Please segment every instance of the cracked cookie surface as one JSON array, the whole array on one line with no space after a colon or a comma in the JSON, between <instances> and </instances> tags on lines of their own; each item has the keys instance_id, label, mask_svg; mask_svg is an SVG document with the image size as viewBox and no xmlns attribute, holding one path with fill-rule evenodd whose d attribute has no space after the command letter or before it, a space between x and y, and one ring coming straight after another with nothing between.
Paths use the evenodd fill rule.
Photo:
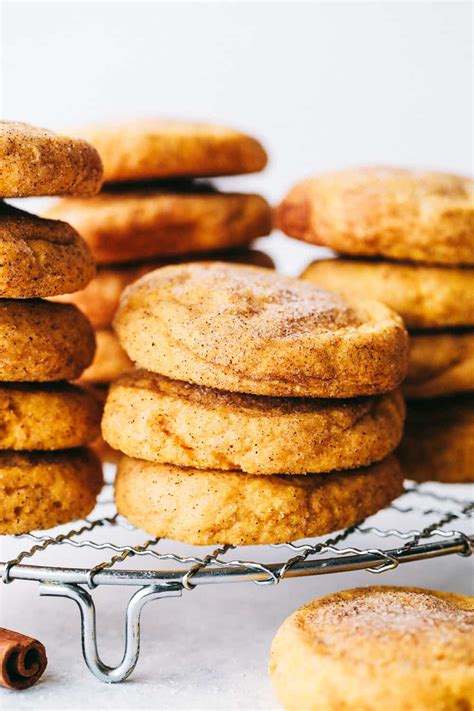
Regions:
<instances>
[{"instance_id":1,"label":"cracked cookie surface","mask_svg":"<svg viewBox=\"0 0 474 711\"><path fill-rule=\"evenodd\" d=\"M340 297L301 280L293 279L260 268L213 262L165 267L147 275L125 290L113 325L123 346L131 359L141 367L168 377L224 390L276 396L319 397L350 397L375 394L395 389L405 375L407 364L407 336L400 317L379 302L347 302Z\"/></svg>"}]
</instances>

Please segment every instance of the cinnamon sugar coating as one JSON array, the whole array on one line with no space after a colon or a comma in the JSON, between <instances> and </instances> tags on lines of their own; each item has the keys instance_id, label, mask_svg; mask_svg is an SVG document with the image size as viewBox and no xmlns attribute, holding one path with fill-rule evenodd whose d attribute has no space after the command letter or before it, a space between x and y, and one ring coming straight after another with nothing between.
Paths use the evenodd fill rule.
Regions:
<instances>
[{"instance_id":1,"label":"cinnamon sugar coating","mask_svg":"<svg viewBox=\"0 0 474 711\"><path fill-rule=\"evenodd\" d=\"M20 384L0 384L0 449L25 450L50 450L67 449L82 446L97 438L99 434L102 409L101 402L90 392L65 382L48 385Z\"/></svg>"},{"instance_id":2,"label":"cinnamon sugar coating","mask_svg":"<svg viewBox=\"0 0 474 711\"><path fill-rule=\"evenodd\" d=\"M343 401L255 396L221 391L173 380L145 371L132 371L113 383L109 392L102 422L103 435L110 445L130 456L151 461L205 469L240 470L254 474L298 474L361 467L381 459L396 447L401 437L404 417L404 403L400 393Z\"/></svg>"},{"instance_id":3,"label":"cinnamon sugar coating","mask_svg":"<svg viewBox=\"0 0 474 711\"><path fill-rule=\"evenodd\" d=\"M201 177L250 173L262 170L266 166L267 158L265 150L255 138L235 130L211 124L159 119L145 119L84 127L80 133L97 148L103 161L106 181L117 182L173 177Z\"/></svg>"},{"instance_id":4,"label":"cinnamon sugar coating","mask_svg":"<svg viewBox=\"0 0 474 711\"><path fill-rule=\"evenodd\" d=\"M278 631L272 643L269 671L279 700L286 711L333 711L337 710L378 711L388 709L392 711L470 711L474 701L474 598L418 588L386 587L379 586L347 590L315 599L288 617Z\"/></svg>"},{"instance_id":5,"label":"cinnamon sugar coating","mask_svg":"<svg viewBox=\"0 0 474 711\"><path fill-rule=\"evenodd\" d=\"M74 226L88 243L97 262L101 264L118 263L149 258L166 257L239 247L248 244L255 238L269 234L272 226L271 211L267 202L260 195L193 191L187 192L173 192L155 187L129 187L101 193L88 201L70 198L59 201L48 209L45 215L50 218L65 220Z\"/></svg>"},{"instance_id":6,"label":"cinnamon sugar coating","mask_svg":"<svg viewBox=\"0 0 474 711\"><path fill-rule=\"evenodd\" d=\"M12 534L25 533L33 530L48 529L67 522L86 517L95 506L96 498L102 487L103 481L102 468L99 460L91 450L84 448L49 452L0 452L0 534Z\"/></svg>"},{"instance_id":7,"label":"cinnamon sugar coating","mask_svg":"<svg viewBox=\"0 0 474 711\"><path fill-rule=\"evenodd\" d=\"M408 329L445 328L474 325L474 299L468 296L474 293L474 269L468 268L444 267L386 261L338 258L318 260L313 263L303 272L302 277L318 286L333 290L347 298L369 298L378 300L399 313Z\"/></svg>"},{"instance_id":8,"label":"cinnamon sugar coating","mask_svg":"<svg viewBox=\"0 0 474 711\"><path fill-rule=\"evenodd\" d=\"M75 379L91 363L95 349L95 340L93 330L84 315L75 306L68 304L55 304L41 300L23 300L1 299L0 304L0 381L9 382L42 382Z\"/></svg>"},{"instance_id":9,"label":"cinnamon sugar coating","mask_svg":"<svg viewBox=\"0 0 474 711\"><path fill-rule=\"evenodd\" d=\"M64 303L75 303L89 319L95 329L105 329L110 328L123 291L127 286L146 274L157 269L173 263L168 260L151 260L129 264L119 264L99 267L96 275L86 287L80 291L55 297L53 300ZM220 253L201 253L197 255L188 255L178 260L179 263L191 261L211 261L218 259L227 262L234 262L246 264L252 264L268 268L275 268L272 259L266 254L258 250L245 249L230 250Z\"/></svg>"},{"instance_id":10,"label":"cinnamon sugar coating","mask_svg":"<svg viewBox=\"0 0 474 711\"><path fill-rule=\"evenodd\" d=\"M131 522L155 536L161 536L196 545L230 544L237 545L285 542L320 535L349 526L378 511L402 492L403 480L398 463L393 456L369 467L348 472L336 472L324 475L310 474L303 476L257 476L229 471L189 469L124 457L119 465L115 486L115 497L118 511Z\"/></svg>"},{"instance_id":11,"label":"cinnamon sugar coating","mask_svg":"<svg viewBox=\"0 0 474 711\"><path fill-rule=\"evenodd\" d=\"M147 275L125 290L114 323L119 339L131 359L141 367L168 377L226 390L264 395L310 397L349 397L374 394L395 389L405 375L407 364L407 336L400 317L378 302L347 302L336 295L299 280L289 278L259 268L213 262L166 267Z\"/></svg>"},{"instance_id":12,"label":"cinnamon sugar coating","mask_svg":"<svg viewBox=\"0 0 474 711\"><path fill-rule=\"evenodd\" d=\"M6 121L0 121L0 197L11 197L74 195L88 196L97 193L101 187L103 170L100 158L96 150L84 140L56 134L48 130L35 127L25 123Z\"/></svg>"},{"instance_id":13,"label":"cinnamon sugar coating","mask_svg":"<svg viewBox=\"0 0 474 711\"><path fill-rule=\"evenodd\" d=\"M0 202L0 298L32 298L52 296L84 288L95 274L94 260L85 242L70 225L60 221L43 219Z\"/></svg>"},{"instance_id":14,"label":"cinnamon sugar coating","mask_svg":"<svg viewBox=\"0 0 474 711\"><path fill-rule=\"evenodd\" d=\"M474 265L474 183L470 178L442 173L416 171L385 167L353 168L321 175L303 181L294 186L276 210L276 226L289 235L298 239L326 246L344 254L363 256L383 256L398 260L433 263Z\"/></svg>"}]
</instances>

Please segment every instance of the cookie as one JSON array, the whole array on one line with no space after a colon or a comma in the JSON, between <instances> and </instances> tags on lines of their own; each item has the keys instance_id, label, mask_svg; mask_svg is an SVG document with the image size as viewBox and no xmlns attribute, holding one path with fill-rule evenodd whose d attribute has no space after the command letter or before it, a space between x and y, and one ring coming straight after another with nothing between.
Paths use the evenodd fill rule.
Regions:
<instances>
[{"instance_id":1,"label":"cookie","mask_svg":"<svg viewBox=\"0 0 474 711\"><path fill-rule=\"evenodd\" d=\"M74 226L88 243L98 264L117 263L156 257L165 257L237 247L247 244L257 237L269 234L272 224L271 211L267 202L259 195L209 192L174 193L153 188L129 188L102 193L87 201L72 198L59 201L45 213L49 218L65 220Z\"/></svg>"},{"instance_id":2,"label":"cookie","mask_svg":"<svg viewBox=\"0 0 474 711\"><path fill-rule=\"evenodd\" d=\"M84 445L97 438L100 432L100 423L102 411L102 403L91 393L78 387L65 383L49 385L17 384L4 384L0 385L0 450L52 450L73 448Z\"/></svg>"},{"instance_id":3,"label":"cookie","mask_svg":"<svg viewBox=\"0 0 474 711\"><path fill-rule=\"evenodd\" d=\"M85 242L71 226L61 221L43 219L0 202L0 298L31 298L52 296L84 288L94 276L95 270L93 258Z\"/></svg>"},{"instance_id":4,"label":"cookie","mask_svg":"<svg viewBox=\"0 0 474 711\"><path fill-rule=\"evenodd\" d=\"M100 266L94 279L82 290L75 293L56 297L52 300L67 303L75 303L87 316L95 328L99 329L110 328L124 288L142 276L158 268L169 265L170 261L156 260L146 262L116 265L109 267ZM211 261L218 258L224 261L258 265L268 268L275 268L272 259L261 251L250 249L239 249L221 253L190 255L179 261Z\"/></svg>"},{"instance_id":5,"label":"cookie","mask_svg":"<svg viewBox=\"0 0 474 711\"><path fill-rule=\"evenodd\" d=\"M474 304L472 299L466 298L467 294L474 294L474 269L466 268L427 266L396 262L346 259L323 259L313 263L303 272L302 277L321 287L333 290L347 298L367 298L379 300L401 315L408 329L443 328L474 325Z\"/></svg>"},{"instance_id":6,"label":"cookie","mask_svg":"<svg viewBox=\"0 0 474 711\"><path fill-rule=\"evenodd\" d=\"M458 396L452 398L415 402L410 402L405 432L398 453L406 478L422 481L439 481L451 483L459 483L474 482L474 396Z\"/></svg>"},{"instance_id":7,"label":"cookie","mask_svg":"<svg viewBox=\"0 0 474 711\"><path fill-rule=\"evenodd\" d=\"M106 181L117 182L184 176L189 177L201 177L250 173L262 170L267 162L267 155L261 144L254 138L235 130L210 124L158 119L146 119L105 125L90 126L81 130L81 135L96 147L103 161Z\"/></svg>"},{"instance_id":8,"label":"cookie","mask_svg":"<svg viewBox=\"0 0 474 711\"><path fill-rule=\"evenodd\" d=\"M117 334L129 357L141 367L177 379L225 390L264 395L310 397L348 397L375 394L395 389L405 374L407 363L407 337L400 317L378 302L346 302L341 298L301 280L293 279L260 268L215 262L165 267L145 276L125 290L114 323Z\"/></svg>"},{"instance_id":9,"label":"cookie","mask_svg":"<svg viewBox=\"0 0 474 711\"><path fill-rule=\"evenodd\" d=\"M189 469L124 457L119 465L115 486L115 497L118 511L132 523L154 536L165 537L193 545L229 544L234 545L276 543L322 535L352 525L377 511L402 493L403 481L399 465L393 456L364 469L320 475L292 476L260 476L226 471Z\"/></svg>"},{"instance_id":10,"label":"cookie","mask_svg":"<svg viewBox=\"0 0 474 711\"><path fill-rule=\"evenodd\" d=\"M81 374L80 383L91 384L106 384L111 382L134 366L121 346L114 332L110 329L102 329L95 332L97 349L91 365Z\"/></svg>"},{"instance_id":11,"label":"cookie","mask_svg":"<svg viewBox=\"0 0 474 711\"><path fill-rule=\"evenodd\" d=\"M85 316L73 304L56 304L41 300L20 300L2 299L0 303L0 381L15 382L42 382L75 379L92 361L95 348L95 340L93 331Z\"/></svg>"},{"instance_id":12,"label":"cookie","mask_svg":"<svg viewBox=\"0 0 474 711\"><path fill-rule=\"evenodd\" d=\"M470 391L474 390L474 331L458 332L435 333L410 335L410 353L408 373L403 385L403 391L407 398L428 398Z\"/></svg>"},{"instance_id":13,"label":"cookie","mask_svg":"<svg viewBox=\"0 0 474 711\"><path fill-rule=\"evenodd\" d=\"M474 598L455 594L417 588L385 587L380 586L345 590L312 600L288 617L277 632L272 644L269 670L278 699L286 711L333 711L346 709L361 711L448 711L472 709L474 701Z\"/></svg>"},{"instance_id":14,"label":"cookie","mask_svg":"<svg viewBox=\"0 0 474 711\"><path fill-rule=\"evenodd\" d=\"M25 123L0 121L0 197L11 197L74 195L88 196L97 193L101 187L103 172L101 160L95 148L82 139L59 135L45 129L35 127Z\"/></svg>"},{"instance_id":15,"label":"cookie","mask_svg":"<svg viewBox=\"0 0 474 711\"><path fill-rule=\"evenodd\" d=\"M100 461L88 448L51 452L0 452L0 534L20 534L33 530L48 529L73 520L85 518L95 506L96 498L102 487L103 479Z\"/></svg>"},{"instance_id":16,"label":"cookie","mask_svg":"<svg viewBox=\"0 0 474 711\"><path fill-rule=\"evenodd\" d=\"M404 403L400 392L348 401L336 401L296 398L276 398L225 392L173 380L145 371L131 371L112 384L107 400L102 425L103 436L110 445L131 457L182 466L206 469L239 470L253 474L299 474L360 467L382 459L397 446L403 431Z\"/></svg>"},{"instance_id":17,"label":"cookie","mask_svg":"<svg viewBox=\"0 0 474 711\"><path fill-rule=\"evenodd\" d=\"M288 194L276 211L276 226L290 236L312 243L326 246L344 254L363 256L383 256L399 260L445 264L474 264L474 182L468 178L441 173L432 173L394 168L375 167L350 169L318 176L298 183Z\"/></svg>"}]
</instances>

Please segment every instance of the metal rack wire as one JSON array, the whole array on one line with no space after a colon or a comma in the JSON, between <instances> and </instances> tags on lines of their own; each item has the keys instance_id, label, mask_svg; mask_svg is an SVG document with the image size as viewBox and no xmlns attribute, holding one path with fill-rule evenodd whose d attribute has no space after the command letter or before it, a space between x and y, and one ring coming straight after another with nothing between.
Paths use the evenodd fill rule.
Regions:
<instances>
[{"instance_id":1,"label":"metal rack wire","mask_svg":"<svg viewBox=\"0 0 474 711\"><path fill-rule=\"evenodd\" d=\"M190 550L173 542L155 538L143 539L145 535L118 515L113 507L111 486L107 485L92 516L86 522L45 533L30 533L6 538L15 552L4 562L0 562L0 577L5 584L18 580L37 581L41 595L70 598L80 608L83 657L90 671L99 679L108 683L123 681L132 673L139 656L141 610L147 602L193 590L197 585L238 582L252 582L258 585L275 585L288 578L363 570L379 574L405 563L453 554L469 556L474 548L474 537L468 523L474 514L474 503L434 489L428 484L419 485L407 481L404 494L384 510L357 525L323 539L238 549L244 552L241 557L233 546L226 545L209 551L201 547ZM139 588L130 598L125 615L125 649L120 665L111 668L102 662L97 651L96 612L91 590L104 585L134 586ZM54 550L53 564L37 563L40 557L46 557ZM401 520L407 525L403 531L393 525ZM65 564L58 564L58 554L65 552ZM77 567L70 567L71 553Z\"/></svg>"}]
</instances>

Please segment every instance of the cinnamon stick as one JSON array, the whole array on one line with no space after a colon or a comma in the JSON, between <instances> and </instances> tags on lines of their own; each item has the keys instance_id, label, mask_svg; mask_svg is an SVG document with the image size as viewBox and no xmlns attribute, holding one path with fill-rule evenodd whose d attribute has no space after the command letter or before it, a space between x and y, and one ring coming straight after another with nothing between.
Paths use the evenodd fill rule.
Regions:
<instances>
[{"instance_id":1,"label":"cinnamon stick","mask_svg":"<svg viewBox=\"0 0 474 711\"><path fill-rule=\"evenodd\" d=\"M22 690L30 687L37 682L42 675L47 665L47 659L45 647L39 641L21 634L4 628L0 628L0 685L10 689Z\"/></svg>"}]
</instances>

